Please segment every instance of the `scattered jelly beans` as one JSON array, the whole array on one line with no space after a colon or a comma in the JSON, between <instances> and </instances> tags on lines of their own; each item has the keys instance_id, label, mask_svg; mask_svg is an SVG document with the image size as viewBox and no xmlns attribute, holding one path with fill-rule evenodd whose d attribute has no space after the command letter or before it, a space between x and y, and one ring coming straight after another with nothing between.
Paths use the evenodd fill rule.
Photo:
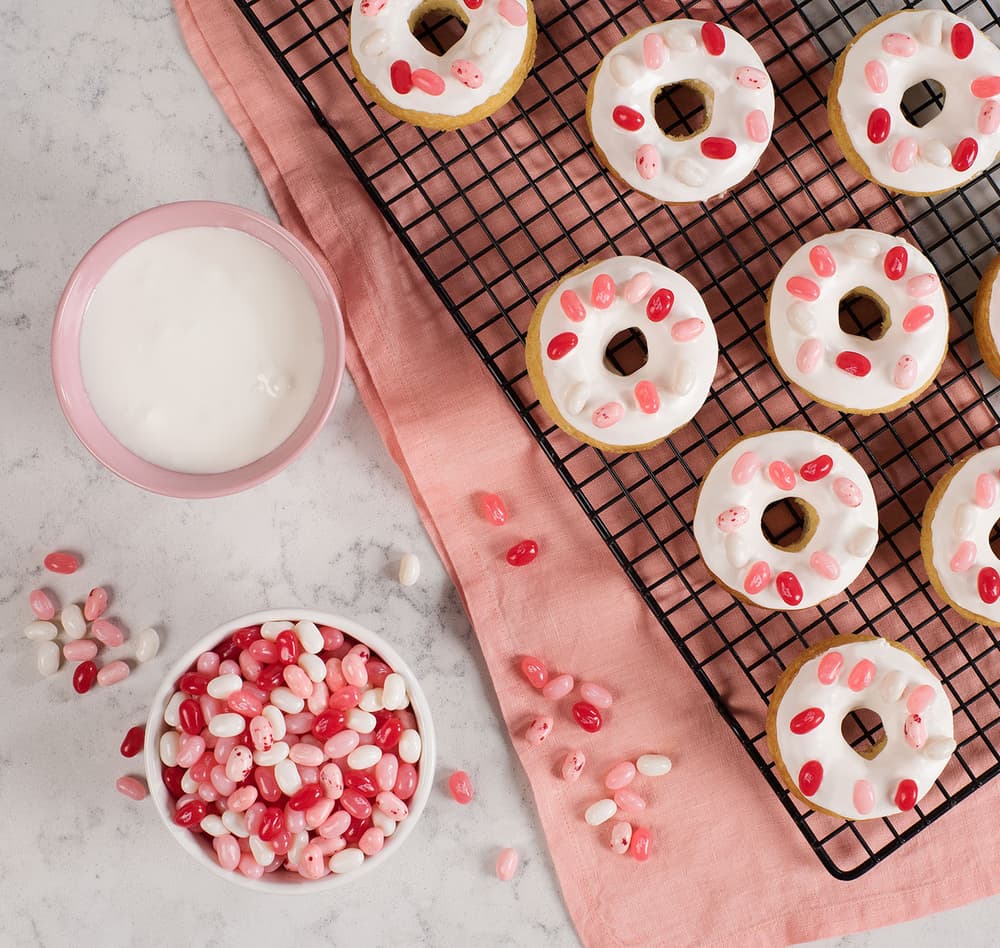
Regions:
<instances>
[{"instance_id":1,"label":"scattered jelly beans","mask_svg":"<svg viewBox=\"0 0 1000 948\"><path fill-rule=\"evenodd\" d=\"M398 577L400 584L406 587L413 586L419 578L420 574L420 562L415 554L408 552L401 559L399 568Z\"/></svg>"},{"instance_id":2,"label":"scattered jelly beans","mask_svg":"<svg viewBox=\"0 0 1000 948\"><path fill-rule=\"evenodd\" d=\"M537 542L530 539L526 539L513 546L507 551L506 558L507 562L512 566L518 567L530 564L537 557L539 550Z\"/></svg>"},{"instance_id":3,"label":"scattered jelly beans","mask_svg":"<svg viewBox=\"0 0 1000 948\"><path fill-rule=\"evenodd\" d=\"M511 880L515 874L518 866L519 859L516 850L509 848L505 848L499 853L496 864L496 873L499 880L505 882Z\"/></svg>"},{"instance_id":4,"label":"scattered jelly beans","mask_svg":"<svg viewBox=\"0 0 1000 948\"><path fill-rule=\"evenodd\" d=\"M120 745L120 751L121 755L127 758L131 758L137 755L142 749L145 737L145 727L142 725L136 725L129 729L126 733Z\"/></svg>"},{"instance_id":5,"label":"scattered jelly beans","mask_svg":"<svg viewBox=\"0 0 1000 948\"><path fill-rule=\"evenodd\" d=\"M603 724L603 719L598 709L588 702L582 701L573 705L572 710L572 714L577 723L581 728L589 733L595 733L600 730Z\"/></svg>"},{"instance_id":6,"label":"scattered jelly beans","mask_svg":"<svg viewBox=\"0 0 1000 948\"><path fill-rule=\"evenodd\" d=\"M74 573L79 569L80 563L79 558L69 552L61 551L57 551L49 554L44 558L44 565L47 570L54 573L69 575Z\"/></svg>"},{"instance_id":7,"label":"scattered jelly beans","mask_svg":"<svg viewBox=\"0 0 1000 948\"><path fill-rule=\"evenodd\" d=\"M481 496L480 503L480 508L483 515L487 522L497 526L501 526L505 524L507 520L507 511L503 501L498 494L486 493Z\"/></svg>"},{"instance_id":8,"label":"scattered jelly beans","mask_svg":"<svg viewBox=\"0 0 1000 948\"><path fill-rule=\"evenodd\" d=\"M456 771L449 777L448 784L449 791L453 799L460 804L466 805L472 801L474 794L471 779L466 771Z\"/></svg>"}]
</instances>

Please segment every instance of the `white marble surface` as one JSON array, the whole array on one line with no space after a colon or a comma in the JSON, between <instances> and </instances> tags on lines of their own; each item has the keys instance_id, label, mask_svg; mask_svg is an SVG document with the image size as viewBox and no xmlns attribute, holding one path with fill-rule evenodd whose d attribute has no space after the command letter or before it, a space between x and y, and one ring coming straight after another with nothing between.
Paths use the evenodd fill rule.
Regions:
<instances>
[{"instance_id":1,"label":"white marble surface","mask_svg":"<svg viewBox=\"0 0 1000 948\"><path fill-rule=\"evenodd\" d=\"M0 881L4 890L0 946L365 943L373 946L576 945L521 773L504 733L489 681L458 600L421 528L402 478L379 441L348 379L328 426L308 453L280 477L249 493L213 502L179 502L146 494L108 475L78 444L59 414L47 367L51 315L66 277L89 244L120 219L152 204L191 198L227 200L272 214L249 159L184 50L167 0L110 0L97 4L1 0L0 102L5 158L0 190L5 225L0 235L0 484L4 506L0 521L0 719L5 723L0 748ZM135 805L113 791L116 776L139 769L117 755L123 730L139 720L168 661L215 624L246 610L289 603L320 604L350 614L390 635L422 675L439 729L439 784L419 830L399 854L391 877L375 874L329 902L283 898L264 902L201 871L167 838L150 805ZM113 689L76 697L66 668L51 680L37 678L31 646L19 634L28 617L26 593L41 582L68 601L100 582L114 589L112 614L132 629L154 622L164 633L162 657ZM839 946L992 946L1000 919L1000 900L994 899L905 926L824 943ZM475 810L460 810L440 790L445 775L458 765L470 769L479 790ZM76 577L52 579L41 572L40 558L54 546L82 551L86 566ZM524 863L515 883L501 886L490 874L495 852L505 844L519 848ZM424 569L418 585L404 590L393 578L399 557L406 549L419 553Z\"/></svg>"}]
</instances>

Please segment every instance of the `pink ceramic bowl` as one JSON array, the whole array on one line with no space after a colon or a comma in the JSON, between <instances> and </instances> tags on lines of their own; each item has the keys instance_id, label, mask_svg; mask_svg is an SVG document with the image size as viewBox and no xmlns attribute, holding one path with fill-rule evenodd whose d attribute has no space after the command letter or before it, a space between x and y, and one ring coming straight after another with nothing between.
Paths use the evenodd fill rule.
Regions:
<instances>
[{"instance_id":1,"label":"pink ceramic bowl","mask_svg":"<svg viewBox=\"0 0 1000 948\"><path fill-rule=\"evenodd\" d=\"M89 250L72 274L58 305L52 335L52 371L60 406L75 434L100 463L122 478L149 491L175 497L200 498L226 495L253 487L278 473L299 455L320 430L332 408L342 380L345 357L344 329L340 309L327 279L309 251L285 229L256 213L231 205L213 202L182 202L151 208L117 225ZM275 450L242 468L215 474L189 474L161 468L131 453L108 430L93 409L84 386L80 357L80 340L83 317L93 291L106 272L124 253L151 237L177 229L202 226L227 227L255 237L279 252L300 274L313 295L322 325L325 348L325 362L317 393L307 413L294 432Z\"/></svg>"}]
</instances>

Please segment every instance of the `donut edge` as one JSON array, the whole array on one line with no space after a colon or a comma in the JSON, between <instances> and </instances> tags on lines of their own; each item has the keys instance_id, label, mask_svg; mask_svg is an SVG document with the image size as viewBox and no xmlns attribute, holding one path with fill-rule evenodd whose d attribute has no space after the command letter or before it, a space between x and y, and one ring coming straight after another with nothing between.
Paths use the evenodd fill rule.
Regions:
<instances>
[{"instance_id":1,"label":"donut edge","mask_svg":"<svg viewBox=\"0 0 1000 948\"><path fill-rule=\"evenodd\" d=\"M980 282L973 306L973 322L975 335L983 361L995 377L1000 378L1000 349L989 325L989 311L995 285L1000 277L1000 254L997 254L987 268Z\"/></svg>"}]
</instances>

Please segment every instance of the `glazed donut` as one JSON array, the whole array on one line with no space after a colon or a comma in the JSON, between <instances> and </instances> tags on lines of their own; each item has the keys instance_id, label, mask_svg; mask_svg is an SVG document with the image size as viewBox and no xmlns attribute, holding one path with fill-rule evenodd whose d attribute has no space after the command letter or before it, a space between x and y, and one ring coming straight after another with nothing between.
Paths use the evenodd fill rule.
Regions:
<instances>
[{"instance_id":1,"label":"glazed donut","mask_svg":"<svg viewBox=\"0 0 1000 948\"><path fill-rule=\"evenodd\" d=\"M913 809L940 775L955 749L952 710L940 682L914 654L897 643L876 636L835 636L805 650L783 673L770 699L766 725L768 747L776 763L779 776L797 798L818 811L850 820L886 817ZM841 728L846 715L861 708L876 712L881 718L885 737L867 752L857 751L844 739Z\"/></svg>"},{"instance_id":2,"label":"glazed donut","mask_svg":"<svg viewBox=\"0 0 1000 948\"><path fill-rule=\"evenodd\" d=\"M941 596L966 618L993 627L1000 626L1000 561L990 547L990 532L1000 516L1000 446L978 452L960 462L938 482L927 501L922 519L921 550L932 583Z\"/></svg>"},{"instance_id":3,"label":"glazed donut","mask_svg":"<svg viewBox=\"0 0 1000 948\"><path fill-rule=\"evenodd\" d=\"M980 351L986 365L995 377L1000 378L1000 349L997 344L1000 337L1000 293L996 292L1000 274L1000 254L992 260L981 280L974 305L974 329Z\"/></svg>"},{"instance_id":4,"label":"glazed donut","mask_svg":"<svg viewBox=\"0 0 1000 948\"><path fill-rule=\"evenodd\" d=\"M841 411L868 414L886 412L905 405L930 384L938 372L946 354L949 329L948 310L939 278L927 256L901 238L870 230L856 229L830 233L799 248L780 269L769 294L766 317L768 346L780 372L818 402ZM873 299L883 312L883 336L873 340L843 332L839 323L839 304L843 298L861 295Z\"/></svg>"},{"instance_id":5,"label":"glazed donut","mask_svg":"<svg viewBox=\"0 0 1000 948\"><path fill-rule=\"evenodd\" d=\"M741 438L718 457L702 482L695 509L694 536L705 564L716 580L739 598L765 608L780 610L805 609L841 592L857 578L876 546L878 521L875 497L869 480L860 465L835 441L810 431L779 429ZM782 549L766 540L760 523L767 506L785 499L795 501L804 513L803 534L798 542Z\"/></svg>"},{"instance_id":6,"label":"glazed donut","mask_svg":"<svg viewBox=\"0 0 1000 948\"><path fill-rule=\"evenodd\" d=\"M536 29L533 0L353 0L349 42L352 66L359 83L373 100L402 121L429 128L454 129L485 118L510 100L523 82L534 60ZM467 25L464 35L440 57L428 50L415 38L412 29L430 12L449 13Z\"/></svg>"},{"instance_id":7,"label":"glazed donut","mask_svg":"<svg viewBox=\"0 0 1000 948\"><path fill-rule=\"evenodd\" d=\"M713 23L676 18L640 30L621 41L603 58L588 89L587 120L599 159L628 186L661 203L692 203L721 195L747 177L759 161L770 140L774 114L774 88L759 56L741 34ZM674 85L687 85L705 98L706 125L699 131L683 138L667 136L657 123L653 109L660 90Z\"/></svg>"},{"instance_id":8,"label":"glazed donut","mask_svg":"<svg viewBox=\"0 0 1000 948\"><path fill-rule=\"evenodd\" d=\"M873 22L854 38L838 59L828 97L829 124L851 165L863 176L895 192L920 196L954 190L992 165L1000 148L1000 50L980 31L962 17L937 9L895 11ZM899 104L908 88L929 78L937 82L946 90L942 111L920 128L905 119Z\"/></svg>"},{"instance_id":9,"label":"glazed donut","mask_svg":"<svg viewBox=\"0 0 1000 948\"><path fill-rule=\"evenodd\" d=\"M606 450L622 452L653 446L690 420L703 405L718 365L718 344L714 325L697 290L682 276L658 263L630 255L592 263L562 279L539 303L528 330L526 359L529 374L539 400L554 421L571 436ZM640 329L647 341L647 362L640 370L624 377L611 370L604 355L613 337L629 329Z\"/></svg>"}]
</instances>

